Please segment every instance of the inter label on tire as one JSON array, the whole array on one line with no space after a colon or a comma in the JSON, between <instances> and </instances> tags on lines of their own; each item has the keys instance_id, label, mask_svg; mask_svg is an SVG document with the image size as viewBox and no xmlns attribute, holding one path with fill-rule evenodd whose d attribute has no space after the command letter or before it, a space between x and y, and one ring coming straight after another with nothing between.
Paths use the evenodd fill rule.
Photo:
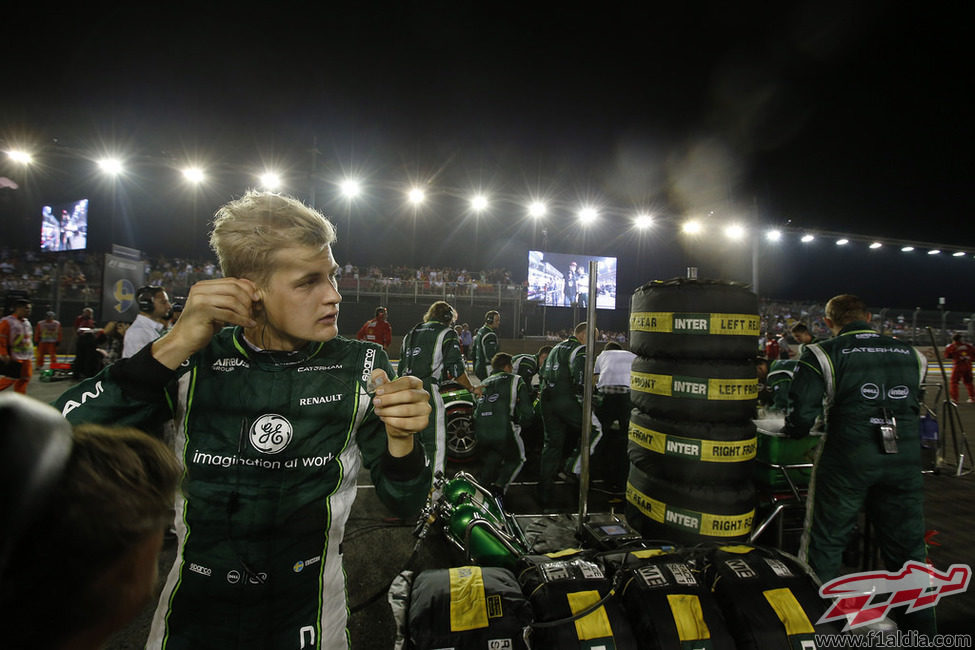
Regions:
<instances>
[{"instance_id":1,"label":"inter label on tire","mask_svg":"<svg viewBox=\"0 0 975 650\"><path fill-rule=\"evenodd\" d=\"M634 487L632 483L627 483L626 500L651 520L662 523L696 534L717 537L738 537L749 532L752 526L754 515L754 509L735 515L721 515L699 512L669 505L661 501L651 498Z\"/></svg>"},{"instance_id":2,"label":"inter label on tire","mask_svg":"<svg viewBox=\"0 0 975 650\"><path fill-rule=\"evenodd\" d=\"M739 441L725 441L698 439L665 434L642 426L631 420L628 433L629 439L642 447L658 454L708 462L739 462L755 458L757 442L756 437Z\"/></svg>"},{"instance_id":3,"label":"inter label on tire","mask_svg":"<svg viewBox=\"0 0 975 650\"><path fill-rule=\"evenodd\" d=\"M731 401L756 399L758 392L758 378L742 378L734 379L689 377L685 376L656 374L631 371L631 389L637 391L660 396L698 399Z\"/></svg>"},{"instance_id":4,"label":"inter label on tire","mask_svg":"<svg viewBox=\"0 0 975 650\"><path fill-rule=\"evenodd\" d=\"M630 319L630 331L658 333L747 336L759 336L759 317L754 314L672 312L632 312Z\"/></svg>"}]
</instances>

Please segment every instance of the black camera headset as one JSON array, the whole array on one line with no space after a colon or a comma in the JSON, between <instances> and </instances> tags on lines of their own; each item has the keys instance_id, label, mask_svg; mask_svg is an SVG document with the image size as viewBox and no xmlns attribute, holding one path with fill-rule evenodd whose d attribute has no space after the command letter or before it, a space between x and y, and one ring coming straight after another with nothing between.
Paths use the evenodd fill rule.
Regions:
<instances>
[{"instance_id":1,"label":"black camera headset","mask_svg":"<svg viewBox=\"0 0 975 650\"><path fill-rule=\"evenodd\" d=\"M147 285L138 289L136 293L136 300L140 312L144 312L151 313L154 309L154 298L157 293L163 290L163 287L154 285Z\"/></svg>"}]
</instances>

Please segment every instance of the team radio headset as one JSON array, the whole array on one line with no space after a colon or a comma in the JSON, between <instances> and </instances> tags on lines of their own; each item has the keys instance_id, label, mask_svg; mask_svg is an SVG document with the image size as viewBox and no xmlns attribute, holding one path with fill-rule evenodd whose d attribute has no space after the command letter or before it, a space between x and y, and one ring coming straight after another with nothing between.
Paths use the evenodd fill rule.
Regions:
<instances>
[{"instance_id":1,"label":"team radio headset","mask_svg":"<svg viewBox=\"0 0 975 650\"><path fill-rule=\"evenodd\" d=\"M136 301L140 312L152 313L154 309L154 298L157 293L164 290L162 286L154 285L146 285L138 289L136 293Z\"/></svg>"}]
</instances>

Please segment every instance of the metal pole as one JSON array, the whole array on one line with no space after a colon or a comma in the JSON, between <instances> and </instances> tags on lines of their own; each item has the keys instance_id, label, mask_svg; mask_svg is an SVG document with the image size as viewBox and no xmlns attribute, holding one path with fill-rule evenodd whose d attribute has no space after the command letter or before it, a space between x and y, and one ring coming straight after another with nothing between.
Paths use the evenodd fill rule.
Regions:
<instances>
[{"instance_id":1,"label":"metal pole","mask_svg":"<svg viewBox=\"0 0 975 650\"><path fill-rule=\"evenodd\" d=\"M930 325L927 330L941 374L946 396L941 409L942 420L949 420L946 429L951 433L953 450L957 456L957 464L955 475L957 477L970 473L972 469L965 470L965 457L967 452L971 463L971 452L966 434L963 428L956 403L951 400L948 392L949 380L941 358L939 346L935 341L933 332ZM936 456L936 470L944 463L944 457L947 450L947 442L943 425L938 447L938 452ZM961 441L959 442L959 432Z\"/></svg>"},{"instance_id":2,"label":"metal pole","mask_svg":"<svg viewBox=\"0 0 975 650\"><path fill-rule=\"evenodd\" d=\"M587 318L585 367L583 378L584 386L580 449L581 468L579 486L579 515L578 524L580 534L584 523L588 518L588 495L590 479L590 446L593 392L594 387L592 381L595 356L596 309L598 278L598 265L596 261L589 261L589 282L587 306Z\"/></svg>"}]
</instances>

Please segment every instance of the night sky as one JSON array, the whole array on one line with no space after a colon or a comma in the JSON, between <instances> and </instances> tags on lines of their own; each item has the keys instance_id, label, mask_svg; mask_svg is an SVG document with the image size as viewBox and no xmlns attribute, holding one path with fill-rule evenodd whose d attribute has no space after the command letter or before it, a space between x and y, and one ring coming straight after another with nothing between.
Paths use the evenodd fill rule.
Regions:
<instances>
[{"instance_id":1,"label":"night sky","mask_svg":"<svg viewBox=\"0 0 975 650\"><path fill-rule=\"evenodd\" d=\"M788 241L776 250L760 248L760 295L820 299L844 290L863 294L869 303L934 308L937 296L948 296L948 305L975 311L975 238L965 200L972 175L971 22L935 3L907 8L891 2L797 2L769 10L769 5L648 3L569 8L555 4L412 3L357 6L265 4L220 8L178 3L152 9L112 3L113 9L5 9L4 71L0 96L0 145L36 148L40 161L27 177L4 160L0 174L19 180L21 190L0 190L0 216L18 231L32 224L37 204L91 196L94 246L114 241L156 254L205 255L205 222L217 206L255 183L249 172L266 165L284 170L286 191L314 203L336 221L339 261L507 268L522 281L528 248L619 257L621 296L650 279L682 275L687 265L700 266L702 275L751 282L751 255L721 243L687 243L674 224L689 216L876 236L969 247L967 258L906 256L890 248L868 253L862 243L841 252L824 239L804 249ZM131 171L116 187L114 228L110 227L112 193L83 159L114 148L126 152ZM173 172L189 160L204 161L212 180L194 195ZM335 183L349 173L361 177L365 194L351 205L337 195ZM659 226L642 236L630 231L629 218L639 209L655 214ZM426 183L429 201L416 212L404 205L402 194L416 182ZM583 202L600 210L599 222L582 230L573 214ZM488 195L491 207L477 218L466 207L466 197L478 189ZM544 222L528 222L524 205L534 197L549 201ZM312 182L312 149L317 146L317 184Z\"/></svg>"}]
</instances>

